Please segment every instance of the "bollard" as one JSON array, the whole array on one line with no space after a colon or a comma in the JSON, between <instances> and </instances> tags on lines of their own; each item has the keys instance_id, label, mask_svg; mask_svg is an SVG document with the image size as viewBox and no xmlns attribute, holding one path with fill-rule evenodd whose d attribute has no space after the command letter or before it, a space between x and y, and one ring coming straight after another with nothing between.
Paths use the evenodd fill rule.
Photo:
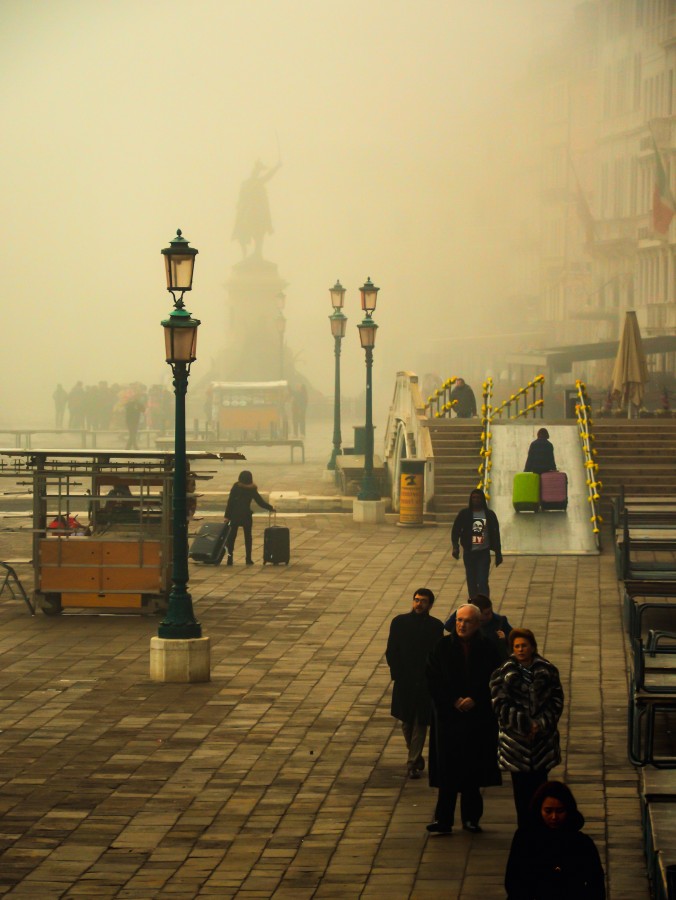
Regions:
<instances>
[{"instance_id":1,"label":"bollard","mask_svg":"<svg viewBox=\"0 0 676 900\"><path fill-rule=\"evenodd\" d=\"M399 525L418 526L423 525L424 503L424 476L426 464L424 460L402 459L400 465Z\"/></svg>"}]
</instances>

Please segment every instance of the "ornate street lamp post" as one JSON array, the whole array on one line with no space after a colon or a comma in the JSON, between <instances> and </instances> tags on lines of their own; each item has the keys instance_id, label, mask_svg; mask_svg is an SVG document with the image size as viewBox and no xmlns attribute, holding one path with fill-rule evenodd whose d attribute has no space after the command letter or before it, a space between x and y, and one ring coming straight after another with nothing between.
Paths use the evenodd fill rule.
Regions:
<instances>
[{"instance_id":1,"label":"ornate street lamp post","mask_svg":"<svg viewBox=\"0 0 676 900\"><path fill-rule=\"evenodd\" d=\"M341 344L346 332L347 317L342 313L344 301L345 290L337 279L335 286L329 290L334 313L329 317L331 330L334 340L335 369L334 388L334 417L333 448L331 456L327 466L328 470L335 471L337 456L342 453L341 418L340 369Z\"/></svg>"},{"instance_id":2,"label":"ornate street lamp post","mask_svg":"<svg viewBox=\"0 0 676 900\"><path fill-rule=\"evenodd\" d=\"M363 501L380 500L380 494L373 473L374 440L373 435L372 404L372 379L373 349L375 345L377 326L372 319L372 315L375 310L379 288L375 287L368 278L360 290L362 309L366 316L358 326L361 345L365 351L366 373L366 410L365 433L365 458L364 473L357 499Z\"/></svg>"},{"instance_id":3,"label":"ornate street lamp post","mask_svg":"<svg viewBox=\"0 0 676 900\"><path fill-rule=\"evenodd\" d=\"M165 335L166 360L172 369L175 394L175 434L172 523L173 539L172 582L167 612L158 629L158 638L183 640L202 637L201 626L194 617L191 595L188 591L188 539L186 485L187 464L185 422L185 400L191 363L195 361L197 332L200 321L192 318L183 303L184 292L191 291L195 257L199 251L190 247L179 229L169 247L161 251L164 256L168 289L174 299L174 308L167 319L162 322Z\"/></svg>"}]
</instances>

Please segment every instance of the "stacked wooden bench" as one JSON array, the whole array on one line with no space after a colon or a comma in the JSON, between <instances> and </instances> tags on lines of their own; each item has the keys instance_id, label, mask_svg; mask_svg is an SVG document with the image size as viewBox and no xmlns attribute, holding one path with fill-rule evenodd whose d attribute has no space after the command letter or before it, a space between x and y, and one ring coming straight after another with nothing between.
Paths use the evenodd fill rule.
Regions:
<instances>
[{"instance_id":1,"label":"stacked wooden bench","mask_svg":"<svg viewBox=\"0 0 676 900\"><path fill-rule=\"evenodd\" d=\"M613 508L618 576L624 583L624 609L631 650L631 667L628 703L628 757L641 771L641 798L645 853L654 896L659 900L676 900L676 497L629 497L621 495Z\"/></svg>"}]
</instances>

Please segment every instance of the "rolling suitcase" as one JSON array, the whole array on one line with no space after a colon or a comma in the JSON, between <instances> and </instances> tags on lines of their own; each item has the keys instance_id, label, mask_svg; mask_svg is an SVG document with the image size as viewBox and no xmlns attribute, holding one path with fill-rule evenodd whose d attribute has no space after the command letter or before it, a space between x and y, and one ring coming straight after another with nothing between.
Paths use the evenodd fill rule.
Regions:
<instances>
[{"instance_id":1,"label":"rolling suitcase","mask_svg":"<svg viewBox=\"0 0 676 900\"><path fill-rule=\"evenodd\" d=\"M567 510L568 498L567 477L566 473L558 471L552 471L541 474L540 478L540 504L542 510Z\"/></svg>"},{"instance_id":2,"label":"rolling suitcase","mask_svg":"<svg viewBox=\"0 0 676 900\"><path fill-rule=\"evenodd\" d=\"M288 527L280 526L276 526L276 514L273 521L271 513L270 519L271 523L264 531L263 552L263 564L270 563L275 565L282 564L288 564L290 560L290 533Z\"/></svg>"},{"instance_id":3,"label":"rolling suitcase","mask_svg":"<svg viewBox=\"0 0 676 900\"><path fill-rule=\"evenodd\" d=\"M190 548L189 555L192 560L206 564L215 565L220 564L226 551L226 543L230 533L230 524L223 522L207 523L202 525Z\"/></svg>"},{"instance_id":4,"label":"rolling suitcase","mask_svg":"<svg viewBox=\"0 0 676 900\"><path fill-rule=\"evenodd\" d=\"M523 472L515 474L513 484L513 496L512 500L514 508L517 512L537 512L540 504L540 477L537 473Z\"/></svg>"}]
</instances>

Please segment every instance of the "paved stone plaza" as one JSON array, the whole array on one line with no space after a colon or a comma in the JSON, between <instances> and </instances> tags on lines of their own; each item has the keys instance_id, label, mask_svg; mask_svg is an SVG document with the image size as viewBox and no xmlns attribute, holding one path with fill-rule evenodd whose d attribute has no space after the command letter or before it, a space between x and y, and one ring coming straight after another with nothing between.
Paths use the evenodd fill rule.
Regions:
<instances>
[{"instance_id":1,"label":"paved stone plaza","mask_svg":"<svg viewBox=\"0 0 676 900\"><path fill-rule=\"evenodd\" d=\"M407 610L414 588L430 585L439 596L434 612L443 618L465 598L464 567L450 558L447 527L357 526L347 515L312 515L282 518L292 529L292 565L284 567L243 566L243 547L237 547L235 568L191 567L191 586L197 615L212 643L212 681L206 684L164 685L149 681L149 643L157 628L157 618L82 615L30 617L22 604L3 595L0 605L0 892L5 897L161 898L503 898L502 878L515 821L510 784L487 790L483 835L428 836L424 825L433 819L435 793L423 781L406 781L404 739L389 713L390 679L383 655L390 618ZM571 784L602 855L612 900L647 898L636 772L626 759L626 650L613 557L608 551L600 557L507 557L490 581L496 608L535 631L542 652L560 667L566 698L562 729L564 764L552 774ZM251 465L262 489L287 489L319 478L320 464L303 466ZM262 531L268 517L255 518L254 557L260 561ZM1 552L16 553L16 537L0 534ZM230 463L222 482L232 481Z\"/></svg>"}]
</instances>

